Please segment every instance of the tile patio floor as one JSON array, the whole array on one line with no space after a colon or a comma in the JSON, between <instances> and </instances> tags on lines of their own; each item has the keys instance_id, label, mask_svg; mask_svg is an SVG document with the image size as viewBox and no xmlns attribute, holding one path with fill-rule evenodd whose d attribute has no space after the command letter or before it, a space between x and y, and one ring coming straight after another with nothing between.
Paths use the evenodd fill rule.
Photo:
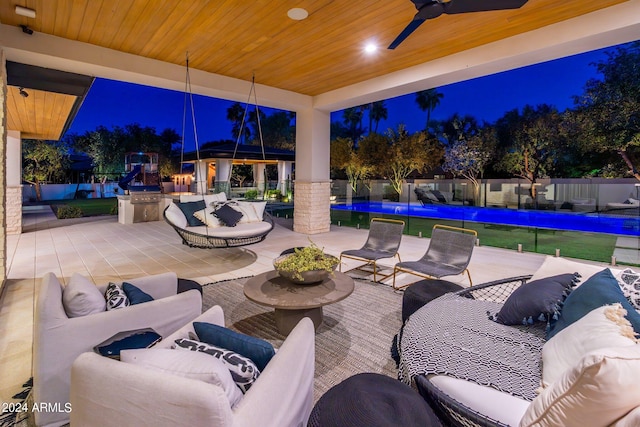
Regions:
<instances>
[{"instance_id":1,"label":"tile patio floor","mask_svg":"<svg viewBox=\"0 0 640 427\"><path fill-rule=\"evenodd\" d=\"M164 221L125 225L119 224L116 217L104 217L87 220L57 220L49 211L24 214L23 234L8 236L7 253L7 277L0 304L0 401L6 401L21 389L21 384L31 376L33 311L34 299L43 274L52 271L66 283L75 271L91 278L97 284L174 270L181 277L194 279L203 284L214 281L257 274L271 269L273 259L284 249L308 244L309 236L292 231L292 219L276 219L276 226L264 242L243 248L209 250L189 248L181 244L178 236ZM471 260L470 271L475 284L506 277L533 273L542 262L545 256L488 247L477 247ZM327 252L337 255L343 250L359 248L366 240L367 230L333 226L330 232L311 236L312 240ZM429 240L405 235L399 249L403 261L417 260L426 250ZM398 275L398 284L409 283L418 279L414 276ZM466 275L446 278L467 285ZM346 261L343 271L358 264L353 261ZM386 260L388 265L393 265L394 260Z\"/></svg>"}]
</instances>

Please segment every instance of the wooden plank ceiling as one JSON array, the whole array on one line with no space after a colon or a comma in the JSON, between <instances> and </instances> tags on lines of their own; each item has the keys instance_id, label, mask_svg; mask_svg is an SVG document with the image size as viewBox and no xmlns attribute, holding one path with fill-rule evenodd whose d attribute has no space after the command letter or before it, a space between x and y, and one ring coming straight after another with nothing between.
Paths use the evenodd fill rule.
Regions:
<instances>
[{"instance_id":1,"label":"wooden plank ceiling","mask_svg":"<svg viewBox=\"0 0 640 427\"><path fill-rule=\"evenodd\" d=\"M31 89L25 89L28 97L21 96L18 87L9 86L7 100L7 130L20 130L22 139L58 140L72 110L77 99L76 96Z\"/></svg>"},{"instance_id":2,"label":"wooden plank ceiling","mask_svg":"<svg viewBox=\"0 0 640 427\"><path fill-rule=\"evenodd\" d=\"M313 96L495 41L621 3L627 0L529 0L521 9L442 16L427 21L395 50L385 49L412 19L416 11L410 0L252 0L162 0L16 0L0 2L0 23L11 25L27 25L35 31L181 65L185 64L185 53L189 52L191 68L249 81L254 72L258 83ZM287 17L287 11L293 7L305 8L310 14L305 21L293 21ZM13 12L16 4L33 9L38 13L35 19L18 16ZM367 41L377 43L381 48L374 56L365 56L362 49Z\"/></svg>"}]
</instances>

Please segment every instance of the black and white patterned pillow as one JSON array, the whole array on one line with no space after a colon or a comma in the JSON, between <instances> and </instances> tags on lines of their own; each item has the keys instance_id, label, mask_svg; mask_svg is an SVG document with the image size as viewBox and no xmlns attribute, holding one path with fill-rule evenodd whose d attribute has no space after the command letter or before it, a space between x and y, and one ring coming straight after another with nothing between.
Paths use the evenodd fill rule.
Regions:
<instances>
[{"instance_id":1,"label":"black and white patterned pillow","mask_svg":"<svg viewBox=\"0 0 640 427\"><path fill-rule=\"evenodd\" d=\"M247 392L261 373L253 361L232 351L212 345L189 339L175 339L176 349L182 350L203 352L217 358L222 361L229 370L234 381L244 394Z\"/></svg>"},{"instance_id":2,"label":"black and white patterned pillow","mask_svg":"<svg viewBox=\"0 0 640 427\"><path fill-rule=\"evenodd\" d=\"M640 274L631 269L624 269L616 278L624 295L636 310L640 312Z\"/></svg>"},{"instance_id":3,"label":"black and white patterned pillow","mask_svg":"<svg viewBox=\"0 0 640 427\"><path fill-rule=\"evenodd\" d=\"M105 292L106 305L107 311L116 309L120 309L129 306L130 302L125 292L121 287L114 283L109 283Z\"/></svg>"}]
</instances>

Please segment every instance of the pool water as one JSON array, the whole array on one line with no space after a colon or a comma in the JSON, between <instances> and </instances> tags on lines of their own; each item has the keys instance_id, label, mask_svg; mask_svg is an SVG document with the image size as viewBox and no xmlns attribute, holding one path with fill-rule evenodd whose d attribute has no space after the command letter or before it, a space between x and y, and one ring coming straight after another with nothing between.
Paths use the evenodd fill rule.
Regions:
<instances>
[{"instance_id":1,"label":"pool water","mask_svg":"<svg viewBox=\"0 0 640 427\"><path fill-rule=\"evenodd\" d=\"M591 213L521 210L501 208L488 208L468 206L438 205L429 205L423 206L415 204L408 205L404 203L390 202L358 202L350 205L342 204L331 205L331 209L347 211L428 218L475 222L479 223L543 228L548 229L636 236L640 235L640 216L620 216Z\"/></svg>"}]
</instances>

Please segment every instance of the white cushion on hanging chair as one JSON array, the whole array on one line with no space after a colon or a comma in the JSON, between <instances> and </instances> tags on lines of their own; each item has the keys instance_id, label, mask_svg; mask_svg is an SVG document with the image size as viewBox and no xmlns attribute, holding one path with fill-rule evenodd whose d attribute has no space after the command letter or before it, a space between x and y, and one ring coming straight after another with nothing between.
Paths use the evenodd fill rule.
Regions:
<instances>
[{"instance_id":1,"label":"white cushion on hanging chair","mask_svg":"<svg viewBox=\"0 0 640 427\"><path fill-rule=\"evenodd\" d=\"M168 220L176 226L180 228L184 228L187 227L187 220L183 212L175 203L171 203L168 207L165 214Z\"/></svg>"},{"instance_id":2,"label":"white cushion on hanging chair","mask_svg":"<svg viewBox=\"0 0 640 427\"><path fill-rule=\"evenodd\" d=\"M208 226L208 227L213 228L224 226L218 218L213 215L214 210L216 209L211 206L208 206L204 209L196 212L195 211L193 215Z\"/></svg>"},{"instance_id":3,"label":"white cushion on hanging chair","mask_svg":"<svg viewBox=\"0 0 640 427\"><path fill-rule=\"evenodd\" d=\"M230 206L234 209L244 214L239 223L257 222L262 222L262 216L259 217L253 205L253 203L241 201L234 201Z\"/></svg>"},{"instance_id":4,"label":"white cushion on hanging chair","mask_svg":"<svg viewBox=\"0 0 640 427\"><path fill-rule=\"evenodd\" d=\"M260 201L254 202L248 201L244 201L243 204L253 208L252 210L255 211L255 215L254 220L257 221L262 221L267 202L265 201Z\"/></svg>"},{"instance_id":5,"label":"white cushion on hanging chair","mask_svg":"<svg viewBox=\"0 0 640 427\"><path fill-rule=\"evenodd\" d=\"M224 202L227 201L226 193L222 192L221 193L201 195L184 195L186 194L180 195L180 203L189 202L204 200L206 206L211 206L212 203Z\"/></svg>"},{"instance_id":6,"label":"white cushion on hanging chair","mask_svg":"<svg viewBox=\"0 0 640 427\"><path fill-rule=\"evenodd\" d=\"M228 227L224 226L212 229L205 226L191 227L185 228L190 232L206 236L212 236L224 238L245 237L254 236L269 231L272 226L270 222L264 221L259 222L255 222L239 224L233 227Z\"/></svg>"}]
</instances>

